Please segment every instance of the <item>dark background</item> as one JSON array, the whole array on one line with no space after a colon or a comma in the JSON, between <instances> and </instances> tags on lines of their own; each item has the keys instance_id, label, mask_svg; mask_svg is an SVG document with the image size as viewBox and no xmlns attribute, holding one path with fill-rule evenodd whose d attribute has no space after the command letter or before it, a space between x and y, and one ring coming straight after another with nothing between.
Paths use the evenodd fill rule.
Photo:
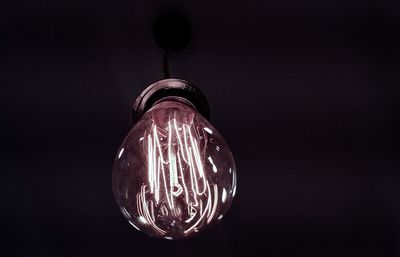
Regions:
<instances>
[{"instance_id":1,"label":"dark background","mask_svg":"<svg viewBox=\"0 0 400 257\"><path fill-rule=\"evenodd\" d=\"M0 256L9 256L257 256L400 256L400 216L399 107L400 3L396 1L273 0L269 1L186 1L182 2L144 1L63 0L23 1L3 1L0 5L0 130L1 134L0 225ZM181 52L171 55L170 66L172 76L189 80L203 90L210 103L213 123L230 144L238 166L238 193L233 205L219 226L194 239L176 242L152 239L132 228L121 214L113 198L111 187L112 164L118 147L131 127L131 103L145 86L162 78L162 51L153 40L152 26L158 15L170 9L179 10L191 20L193 35L189 46Z\"/></svg>"}]
</instances>

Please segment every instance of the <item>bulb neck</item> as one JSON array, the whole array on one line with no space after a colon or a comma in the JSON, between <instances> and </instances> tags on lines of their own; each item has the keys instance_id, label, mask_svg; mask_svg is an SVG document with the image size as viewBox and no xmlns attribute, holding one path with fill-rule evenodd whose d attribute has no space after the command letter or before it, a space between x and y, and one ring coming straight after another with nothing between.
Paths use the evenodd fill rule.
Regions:
<instances>
[{"instance_id":1,"label":"bulb neck","mask_svg":"<svg viewBox=\"0 0 400 257\"><path fill-rule=\"evenodd\" d=\"M178 79L166 79L155 82L144 89L142 93L138 96L134 103L133 108L133 122L136 123L150 108L163 101L171 100L172 101L178 101L183 103L192 107L196 110L208 120L209 120L210 116L210 112L208 102L206 98L202 92L196 87L192 84L184 80Z\"/></svg>"}]
</instances>

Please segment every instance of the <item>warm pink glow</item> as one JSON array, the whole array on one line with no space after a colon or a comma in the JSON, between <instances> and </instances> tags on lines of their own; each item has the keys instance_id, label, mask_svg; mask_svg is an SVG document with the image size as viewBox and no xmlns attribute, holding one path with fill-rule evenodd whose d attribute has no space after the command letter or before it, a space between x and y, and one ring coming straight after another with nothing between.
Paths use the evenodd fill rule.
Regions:
<instances>
[{"instance_id":1,"label":"warm pink glow","mask_svg":"<svg viewBox=\"0 0 400 257\"><path fill-rule=\"evenodd\" d=\"M174 239L189 237L207 228L209 224L213 224L222 217L228 209L232 201L236 187L236 178L235 165L230 150L218 132L200 115L187 105L179 102L168 101L159 103L148 112L144 116L134 127L128 135L118 153L114 167L113 180L113 186L115 195L124 215L134 227L152 236Z\"/></svg>"}]
</instances>

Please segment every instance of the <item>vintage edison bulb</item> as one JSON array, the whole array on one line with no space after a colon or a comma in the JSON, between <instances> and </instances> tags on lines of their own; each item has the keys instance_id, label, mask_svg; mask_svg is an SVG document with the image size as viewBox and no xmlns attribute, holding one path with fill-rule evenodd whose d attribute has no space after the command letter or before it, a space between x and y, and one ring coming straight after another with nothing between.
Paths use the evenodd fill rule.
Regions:
<instances>
[{"instance_id":1,"label":"vintage edison bulb","mask_svg":"<svg viewBox=\"0 0 400 257\"><path fill-rule=\"evenodd\" d=\"M167 239L181 239L191 237L200 233L220 220L230 207L236 190L236 167L230 149L220 134L189 102L177 97L170 97L161 100L151 107L134 126L124 140L117 154L113 171L113 189L115 197L123 214L132 226L150 236Z\"/></svg>"}]
</instances>

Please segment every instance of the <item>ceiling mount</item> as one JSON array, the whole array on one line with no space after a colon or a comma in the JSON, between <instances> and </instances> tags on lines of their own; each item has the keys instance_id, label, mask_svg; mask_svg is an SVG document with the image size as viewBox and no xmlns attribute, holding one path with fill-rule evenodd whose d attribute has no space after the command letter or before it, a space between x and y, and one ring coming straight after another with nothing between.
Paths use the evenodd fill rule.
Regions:
<instances>
[{"instance_id":1,"label":"ceiling mount","mask_svg":"<svg viewBox=\"0 0 400 257\"><path fill-rule=\"evenodd\" d=\"M173 52L177 52L183 50L188 44L190 40L191 36L191 26L188 18L180 12L176 11L169 11L160 15L157 19L155 23L153 28L153 32L154 38L159 47L169 53Z\"/></svg>"}]
</instances>

